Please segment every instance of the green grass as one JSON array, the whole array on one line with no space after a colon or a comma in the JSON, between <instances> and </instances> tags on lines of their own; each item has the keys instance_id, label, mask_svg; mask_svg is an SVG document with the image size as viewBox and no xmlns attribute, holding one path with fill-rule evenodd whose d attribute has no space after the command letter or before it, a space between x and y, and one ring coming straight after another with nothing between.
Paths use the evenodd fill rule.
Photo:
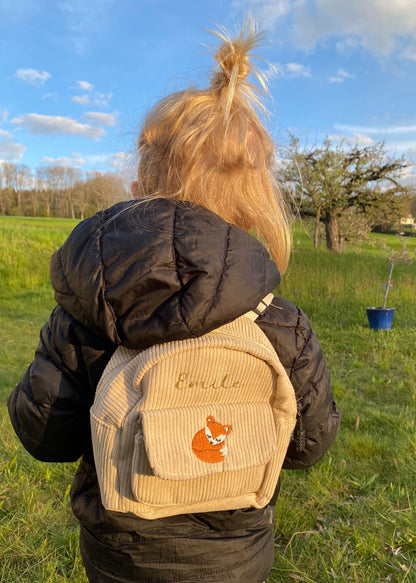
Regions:
<instances>
[{"instance_id":1,"label":"green grass","mask_svg":"<svg viewBox=\"0 0 416 583\"><path fill-rule=\"evenodd\" d=\"M295 249L291 265L277 293L302 306L310 318L324 348L337 402L343 413L342 427L336 443L318 465L307 471L283 473L281 494L276 508L276 561L267 583L299 581L309 582L416 583L416 356L416 264L395 266L389 304L397 307L392 331L376 332L369 329L364 307L381 303L388 267L382 251L368 244L349 248L343 255L335 256L322 249L315 251L304 225L295 231ZM48 283L48 267L50 255L66 237L76 223L64 220L0 218L0 324L2 329L0 383L0 578L3 583L85 583L77 542L77 526L69 507L68 495L75 464L43 464L32 459L20 446L11 428L6 411L5 400L31 360L36 346L40 326L45 322L54 303L52 291ZM392 236L382 236L392 246L399 246L398 239ZM416 248L416 239L409 239L409 247Z\"/></svg>"},{"instance_id":2,"label":"green grass","mask_svg":"<svg viewBox=\"0 0 416 583\"><path fill-rule=\"evenodd\" d=\"M75 466L71 464L42 464L31 458L16 441L9 421L5 403L7 397L33 357L38 341L40 327L45 323L54 304L53 292L49 283L49 260L52 253L64 240L77 222L71 220L0 217L0 323L2 341L0 345L0 506L0 581L7 583L59 583L68 581L82 583L86 581L79 556L78 545L77 525L69 509L69 490Z\"/></svg>"}]
</instances>

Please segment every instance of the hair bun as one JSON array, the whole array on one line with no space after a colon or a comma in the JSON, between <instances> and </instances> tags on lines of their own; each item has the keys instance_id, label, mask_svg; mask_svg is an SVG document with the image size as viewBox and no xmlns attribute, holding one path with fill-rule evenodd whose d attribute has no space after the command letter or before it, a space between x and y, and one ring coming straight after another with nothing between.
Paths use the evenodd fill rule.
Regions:
<instances>
[{"instance_id":1,"label":"hair bun","mask_svg":"<svg viewBox=\"0 0 416 583\"><path fill-rule=\"evenodd\" d=\"M259 45L263 35L257 31L253 18L248 18L237 38L232 38L226 30L212 31L222 42L214 56L220 68L216 70L211 78L211 89L217 93L224 106L225 119L228 120L234 100L249 107L255 104L265 111L263 106L258 97L259 92L267 93L267 87L265 77L253 64L250 58L252 49ZM260 85L260 89L245 79L252 73Z\"/></svg>"},{"instance_id":2,"label":"hair bun","mask_svg":"<svg viewBox=\"0 0 416 583\"><path fill-rule=\"evenodd\" d=\"M216 59L219 64L224 80L229 81L234 75L237 80L244 80L249 75L251 68L249 57L246 53L241 53L238 46L236 46L231 40L223 43L220 47L215 56Z\"/></svg>"}]
</instances>

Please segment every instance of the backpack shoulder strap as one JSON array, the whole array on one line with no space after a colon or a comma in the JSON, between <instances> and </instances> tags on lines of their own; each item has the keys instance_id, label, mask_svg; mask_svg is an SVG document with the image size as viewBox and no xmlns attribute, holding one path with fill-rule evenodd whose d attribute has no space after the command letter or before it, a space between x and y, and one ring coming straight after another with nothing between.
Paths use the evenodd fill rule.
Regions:
<instances>
[{"instance_id":1,"label":"backpack shoulder strap","mask_svg":"<svg viewBox=\"0 0 416 583\"><path fill-rule=\"evenodd\" d=\"M244 316L249 318L254 321L261 315L263 315L272 302L274 298L274 294L270 293L262 299L257 306L257 307L250 311L244 314Z\"/></svg>"}]
</instances>

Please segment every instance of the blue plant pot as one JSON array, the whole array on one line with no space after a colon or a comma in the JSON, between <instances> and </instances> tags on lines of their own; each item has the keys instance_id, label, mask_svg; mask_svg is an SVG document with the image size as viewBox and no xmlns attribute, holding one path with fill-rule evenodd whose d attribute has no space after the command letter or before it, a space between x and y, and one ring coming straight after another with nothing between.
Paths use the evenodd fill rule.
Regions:
<instances>
[{"instance_id":1,"label":"blue plant pot","mask_svg":"<svg viewBox=\"0 0 416 583\"><path fill-rule=\"evenodd\" d=\"M395 309L396 308L368 307L366 309L369 324L371 329L378 330L386 330L391 328L393 321Z\"/></svg>"}]
</instances>

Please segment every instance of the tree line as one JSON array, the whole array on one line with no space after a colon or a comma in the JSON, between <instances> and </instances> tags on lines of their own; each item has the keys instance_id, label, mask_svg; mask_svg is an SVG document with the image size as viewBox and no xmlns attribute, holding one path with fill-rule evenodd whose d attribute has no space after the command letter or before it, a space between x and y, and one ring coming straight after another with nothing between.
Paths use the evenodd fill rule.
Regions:
<instances>
[{"instance_id":1,"label":"tree line","mask_svg":"<svg viewBox=\"0 0 416 583\"><path fill-rule=\"evenodd\" d=\"M129 188L124 179L112 172L88 172L83 174L78 168L58 166L48 166L38 167L34 173L27 165L4 162L0 164L0 215L59 217L77 219L83 219L92 215L99 210L106 208L119 201L129 199Z\"/></svg>"},{"instance_id":2,"label":"tree line","mask_svg":"<svg viewBox=\"0 0 416 583\"><path fill-rule=\"evenodd\" d=\"M342 251L345 241L356 235L362 236L375 229L388 231L400 229L400 219L411 214L416 217L415 184L408 180L413 165L403 157L391 157L382 142L364 146L349 145L345 142L334 143L328 138L319 146L301 147L299 139L291 135L289 146L283 151L278 151L275 170L276 178L289 199L296 214L313 216L315 224L314 243L317 247L323 229L327 248L336 252ZM2 162L0 166L0 214L11 215L61 217L83 219L119 201L130 198L129 186L123 178L113 173L88 172L84 175L79 169L59 166L45 166L37 168L34 174L27 165Z\"/></svg>"}]
</instances>

